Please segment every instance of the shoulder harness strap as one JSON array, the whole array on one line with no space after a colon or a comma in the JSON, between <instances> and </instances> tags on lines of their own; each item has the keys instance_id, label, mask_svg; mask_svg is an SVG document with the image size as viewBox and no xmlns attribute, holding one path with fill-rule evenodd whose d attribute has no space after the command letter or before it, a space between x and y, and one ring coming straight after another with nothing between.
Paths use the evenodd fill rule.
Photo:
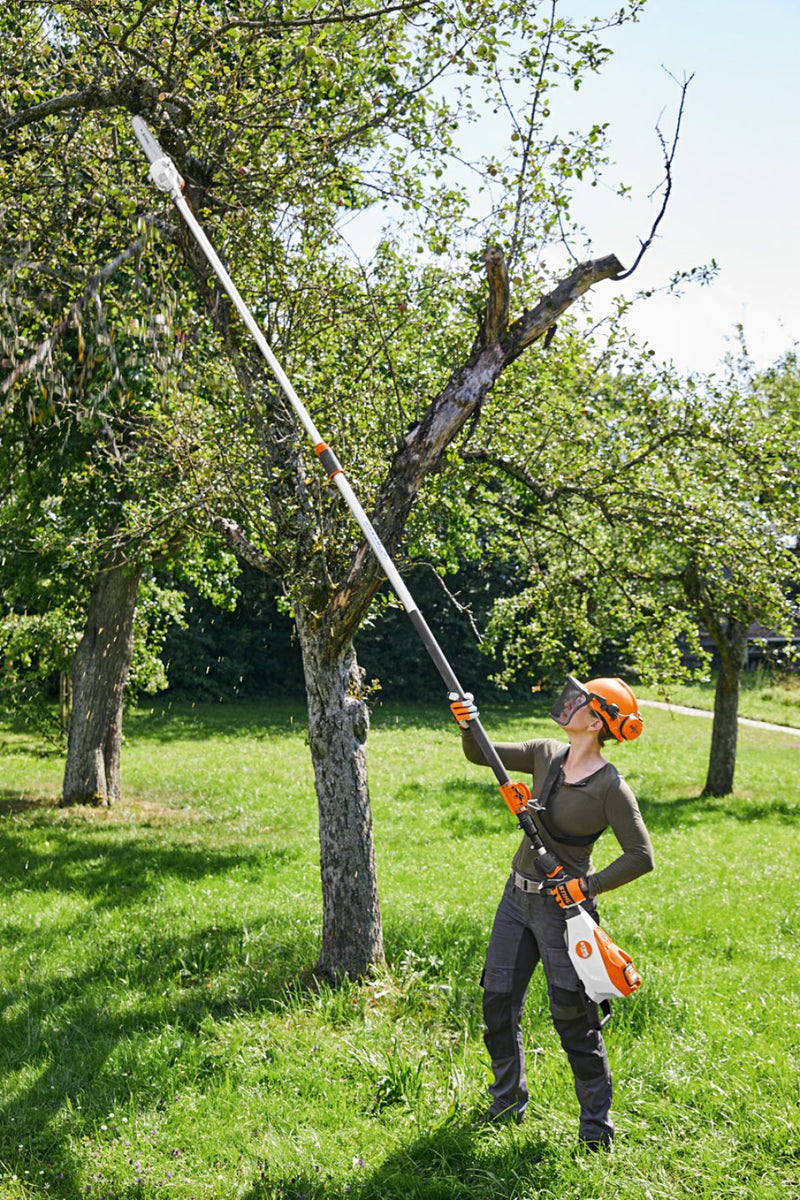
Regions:
<instances>
[{"instance_id":1,"label":"shoulder harness strap","mask_svg":"<svg viewBox=\"0 0 800 1200\"><path fill-rule=\"evenodd\" d=\"M606 827L593 834L577 836L560 833L553 829L546 818L545 813L551 794L565 763L569 749L568 745L556 752L550 766L538 799L535 804L530 805L538 816L545 831L552 839L565 845L576 846L588 846L597 840L605 830Z\"/></svg>"}]
</instances>

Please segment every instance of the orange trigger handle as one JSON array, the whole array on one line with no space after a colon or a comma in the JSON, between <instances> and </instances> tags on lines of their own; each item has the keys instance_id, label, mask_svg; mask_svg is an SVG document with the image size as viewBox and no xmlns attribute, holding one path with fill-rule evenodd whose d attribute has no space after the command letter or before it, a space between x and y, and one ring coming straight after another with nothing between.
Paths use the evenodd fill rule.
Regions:
<instances>
[{"instance_id":1,"label":"orange trigger handle","mask_svg":"<svg viewBox=\"0 0 800 1200\"><path fill-rule=\"evenodd\" d=\"M500 785L500 792L506 804L513 816L517 817L525 810L532 795L527 785L521 782L509 781Z\"/></svg>"}]
</instances>

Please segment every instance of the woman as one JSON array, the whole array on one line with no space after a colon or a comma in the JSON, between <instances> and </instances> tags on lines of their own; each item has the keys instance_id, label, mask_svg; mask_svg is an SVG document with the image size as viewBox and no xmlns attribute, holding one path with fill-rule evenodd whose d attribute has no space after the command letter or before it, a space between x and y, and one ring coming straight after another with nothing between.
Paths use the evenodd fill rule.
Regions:
<instances>
[{"instance_id":1,"label":"woman","mask_svg":"<svg viewBox=\"0 0 800 1200\"><path fill-rule=\"evenodd\" d=\"M609 1115L613 1085L596 1011L586 1000L566 951L564 906L580 901L595 916L597 894L623 885L654 868L653 851L633 793L601 751L606 740L629 741L641 734L642 722L634 692L620 679L593 679L585 685L570 677L549 716L568 733L568 746L553 738L495 745L501 760L509 772L529 772L533 775L534 793L544 802L539 812L532 801L530 810L542 840L572 877L555 889L541 883L534 851L525 837L514 856L511 873L495 917L482 978L485 1043L490 1055L494 1077L487 1120L523 1119L528 1099L521 1019L529 981L540 960L546 977L552 1019L572 1068L580 1110L579 1142L593 1151L612 1144L614 1127ZM451 708L461 728L464 753L472 763L485 763L470 731L469 720L478 715L471 697L452 699ZM594 872L590 856L593 843L610 826L623 852L601 871Z\"/></svg>"}]
</instances>

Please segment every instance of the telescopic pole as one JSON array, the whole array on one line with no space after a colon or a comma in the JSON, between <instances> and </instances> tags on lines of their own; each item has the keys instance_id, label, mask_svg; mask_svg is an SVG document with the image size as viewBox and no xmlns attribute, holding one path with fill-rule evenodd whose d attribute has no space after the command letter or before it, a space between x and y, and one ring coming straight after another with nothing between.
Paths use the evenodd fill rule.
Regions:
<instances>
[{"instance_id":1,"label":"telescopic pole","mask_svg":"<svg viewBox=\"0 0 800 1200\"><path fill-rule=\"evenodd\" d=\"M241 316L308 436L323 468L336 486L383 570L392 588L424 644L447 689L463 698L464 690L348 481L336 456L324 440L274 354L237 288L194 215L183 193L184 182L170 157L166 155L144 120L135 115L132 119L134 133L150 164L150 180L161 190L167 192L177 207L223 287ZM497 778L503 798L536 850L543 873L551 879L563 870L553 855L545 849L526 806L531 796L526 784L512 781L477 716L469 720L469 727L481 752Z\"/></svg>"}]
</instances>

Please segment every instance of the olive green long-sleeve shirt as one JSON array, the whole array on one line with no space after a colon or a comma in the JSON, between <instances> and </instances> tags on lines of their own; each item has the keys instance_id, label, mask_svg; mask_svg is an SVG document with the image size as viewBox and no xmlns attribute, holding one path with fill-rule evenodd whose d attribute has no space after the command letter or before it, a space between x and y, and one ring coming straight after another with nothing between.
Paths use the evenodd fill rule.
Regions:
<instances>
[{"instance_id":1,"label":"olive green long-sleeve shirt","mask_svg":"<svg viewBox=\"0 0 800 1200\"><path fill-rule=\"evenodd\" d=\"M608 762L589 777L574 784L565 783L562 771L550 794L545 817L550 830L572 837L590 836L610 827L623 852L600 872L594 873L591 858L592 845L576 846L560 842L548 832L537 813L532 810L532 816L545 846L553 852L566 869L575 875L586 877L590 896L622 886L653 869L654 861L652 846L633 792L612 763ZM530 773L533 777L533 796L538 797L554 757L565 745L556 739L538 739L519 743L495 743L495 748L506 769L513 773ZM536 856L527 837L523 839L513 859L513 867L523 874L537 879ZM480 765L487 765L469 730L463 730L462 744L467 760Z\"/></svg>"}]
</instances>

